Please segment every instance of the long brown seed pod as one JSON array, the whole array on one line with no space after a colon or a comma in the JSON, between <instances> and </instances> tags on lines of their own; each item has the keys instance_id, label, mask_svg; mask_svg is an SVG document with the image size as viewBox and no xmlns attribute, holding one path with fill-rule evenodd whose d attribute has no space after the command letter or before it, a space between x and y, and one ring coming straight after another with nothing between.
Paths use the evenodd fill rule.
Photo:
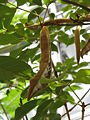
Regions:
<instances>
[{"instance_id":1,"label":"long brown seed pod","mask_svg":"<svg viewBox=\"0 0 90 120\"><path fill-rule=\"evenodd\" d=\"M86 44L83 48L81 52L81 57L84 58L82 57L90 51L90 35L88 41Z\"/></svg>"},{"instance_id":2,"label":"long brown seed pod","mask_svg":"<svg viewBox=\"0 0 90 120\"><path fill-rule=\"evenodd\" d=\"M76 56L77 62L79 65L80 57L80 26L77 26L75 32L75 42L76 52Z\"/></svg>"},{"instance_id":3,"label":"long brown seed pod","mask_svg":"<svg viewBox=\"0 0 90 120\"><path fill-rule=\"evenodd\" d=\"M50 53L50 48L49 33L48 28L45 26L44 25L40 33L40 44L41 52L40 65L40 69L36 75L34 76L35 77L30 80L30 84L28 92L27 100L31 100L30 99L33 95L35 90L39 88L39 86L41 86L39 82L40 79L44 72L47 67L49 61Z\"/></svg>"}]
</instances>

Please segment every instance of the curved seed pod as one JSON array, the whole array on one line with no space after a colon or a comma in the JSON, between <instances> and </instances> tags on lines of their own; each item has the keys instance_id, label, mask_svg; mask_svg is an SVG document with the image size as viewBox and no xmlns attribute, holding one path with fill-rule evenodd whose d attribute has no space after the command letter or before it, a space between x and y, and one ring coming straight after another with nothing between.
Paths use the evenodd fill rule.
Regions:
<instances>
[{"instance_id":1,"label":"curved seed pod","mask_svg":"<svg viewBox=\"0 0 90 120\"><path fill-rule=\"evenodd\" d=\"M80 57L80 26L77 26L75 32L75 42L76 52L76 56L77 62L79 65Z\"/></svg>"},{"instance_id":2,"label":"curved seed pod","mask_svg":"<svg viewBox=\"0 0 90 120\"><path fill-rule=\"evenodd\" d=\"M39 81L43 74L48 65L50 56L50 48L49 33L48 28L45 26L44 26L41 31L40 34L40 44L41 52L40 65L40 69L36 75L35 74L34 79L33 77L30 81L30 87L29 87L27 99L30 100L30 99L35 93L38 89L42 87Z\"/></svg>"},{"instance_id":3,"label":"curved seed pod","mask_svg":"<svg viewBox=\"0 0 90 120\"><path fill-rule=\"evenodd\" d=\"M81 57L84 58L82 57L90 51L90 35L88 41L86 44L83 48L81 52Z\"/></svg>"}]
</instances>

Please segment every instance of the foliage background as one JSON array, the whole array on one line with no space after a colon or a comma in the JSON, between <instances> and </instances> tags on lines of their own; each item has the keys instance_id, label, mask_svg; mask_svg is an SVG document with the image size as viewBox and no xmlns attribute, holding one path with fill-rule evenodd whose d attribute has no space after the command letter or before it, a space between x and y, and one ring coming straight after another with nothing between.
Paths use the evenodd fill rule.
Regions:
<instances>
[{"instance_id":1,"label":"foliage background","mask_svg":"<svg viewBox=\"0 0 90 120\"><path fill-rule=\"evenodd\" d=\"M52 74L52 78L49 80L45 78L40 79L41 83L48 83L48 87L45 89L37 93L35 98L32 98L28 103L26 97L29 80L36 74L34 69L38 68L38 64L36 64L40 62L40 29L29 29L25 27L25 23L29 23L30 25L34 25L35 23L39 24L40 21L43 21L45 14L46 8L48 11L48 8L52 3L61 4L62 4L62 8L60 12L62 12L64 16L64 18L71 18L74 20L78 19L77 18L77 14L80 15L79 21L80 20L81 20L83 16L84 16L88 15L90 11L85 10L77 6L74 6L63 1L66 1L64 0L57 0L59 1L53 0L18 0L11 2L7 0L1 0L0 3L0 93L2 97L0 99L0 112L5 114L7 118L11 120L16 119L14 120L19 120L24 117L24 119L29 119L26 115L29 112L34 109L36 109L36 115L32 118L30 119L34 120L46 120L46 118L50 120L60 120L61 118L61 114L57 113L57 109L63 106L67 107L67 103L69 103L73 105L73 106L76 105L76 101L74 100L73 96L71 96L70 92L74 92L77 90L83 89L76 83L90 84L90 69L84 69L82 68L88 66L88 62L81 62L78 66L77 64L74 59L75 58L69 58L64 61L64 63L58 62L57 63L55 67L56 71L59 76L57 79L55 75L53 70ZM59 43L63 43L67 46L72 45L74 42L74 35L75 27L66 25L62 26L54 26L50 25L48 27L50 34L50 39L52 52L54 51L58 53L59 52L57 47L54 43L55 41ZM80 33L81 39L82 39L80 44L82 49L88 39L88 37L90 33L84 29L82 24L81 28L82 28ZM86 7L90 7L90 1L88 0L87 1L83 0L75 0L75 2L77 2L82 5L85 5ZM50 17L48 18L53 21L56 16L55 14L49 12L49 13L45 15ZM68 30L72 32L72 35L68 34ZM72 78L68 79L68 75L72 75ZM20 7L24 5L25 3L25 7ZM81 105L82 108L82 103L80 99ZM38 18L39 15L39 20Z\"/></svg>"}]
</instances>

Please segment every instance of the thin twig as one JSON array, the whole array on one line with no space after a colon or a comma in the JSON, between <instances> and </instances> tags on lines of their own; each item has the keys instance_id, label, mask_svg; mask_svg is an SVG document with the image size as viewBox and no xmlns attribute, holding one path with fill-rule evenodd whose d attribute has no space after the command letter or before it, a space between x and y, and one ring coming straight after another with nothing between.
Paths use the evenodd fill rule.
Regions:
<instances>
[{"instance_id":1,"label":"thin twig","mask_svg":"<svg viewBox=\"0 0 90 120\"><path fill-rule=\"evenodd\" d=\"M22 102L22 98L20 98L20 106L24 105L23 104ZM28 120L28 118L26 114L25 116L26 120ZM24 120L24 116L23 119Z\"/></svg>"},{"instance_id":2,"label":"thin twig","mask_svg":"<svg viewBox=\"0 0 90 120\"><path fill-rule=\"evenodd\" d=\"M4 113L7 119L8 120L9 120L7 113L4 107L1 102L1 99L0 101L0 105L3 110Z\"/></svg>"},{"instance_id":3,"label":"thin twig","mask_svg":"<svg viewBox=\"0 0 90 120\"><path fill-rule=\"evenodd\" d=\"M31 13L29 12L32 12L25 9L18 7L16 8L19 9L23 11ZM32 14L38 17L38 14L37 14L33 12L32 13Z\"/></svg>"},{"instance_id":4,"label":"thin twig","mask_svg":"<svg viewBox=\"0 0 90 120\"><path fill-rule=\"evenodd\" d=\"M22 106L23 105L22 100L20 97L20 106ZM24 118L23 116L23 120L26 120Z\"/></svg>"},{"instance_id":5,"label":"thin twig","mask_svg":"<svg viewBox=\"0 0 90 120\"><path fill-rule=\"evenodd\" d=\"M89 94L90 89L88 89L88 90L77 103L70 109L69 108L69 112L73 110L78 104L87 94L88 92ZM63 117L68 113L66 113L61 116Z\"/></svg>"},{"instance_id":6,"label":"thin twig","mask_svg":"<svg viewBox=\"0 0 90 120\"><path fill-rule=\"evenodd\" d=\"M40 16L38 14L38 18L41 28L43 27L41 23Z\"/></svg>"},{"instance_id":7,"label":"thin twig","mask_svg":"<svg viewBox=\"0 0 90 120\"><path fill-rule=\"evenodd\" d=\"M64 107L65 105L65 107L68 119L69 120L70 120L70 117L67 105L67 103L65 103Z\"/></svg>"},{"instance_id":8,"label":"thin twig","mask_svg":"<svg viewBox=\"0 0 90 120\"><path fill-rule=\"evenodd\" d=\"M43 22L44 22L48 9L49 8L47 8L44 15Z\"/></svg>"},{"instance_id":9,"label":"thin twig","mask_svg":"<svg viewBox=\"0 0 90 120\"><path fill-rule=\"evenodd\" d=\"M78 6L87 11L90 12L90 9L87 7L83 5L81 5L81 4L74 1L68 0L62 0L65 2L73 5Z\"/></svg>"},{"instance_id":10,"label":"thin twig","mask_svg":"<svg viewBox=\"0 0 90 120\"><path fill-rule=\"evenodd\" d=\"M26 12L30 13L31 11L21 8L20 7L13 4L9 2L7 3L9 4L16 8ZM37 14L33 12L32 13L32 14L38 17L38 14Z\"/></svg>"},{"instance_id":11,"label":"thin twig","mask_svg":"<svg viewBox=\"0 0 90 120\"><path fill-rule=\"evenodd\" d=\"M50 16L48 7L47 5L47 9L49 20L50 18Z\"/></svg>"},{"instance_id":12,"label":"thin twig","mask_svg":"<svg viewBox=\"0 0 90 120\"><path fill-rule=\"evenodd\" d=\"M52 65L54 72L55 77L58 78L58 75L56 69L52 60L50 61L52 61Z\"/></svg>"},{"instance_id":13,"label":"thin twig","mask_svg":"<svg viewBox=\"0 0 90 120\"><path fill-rule=\"evenodd\" d=\"M86 104L86 108L88 106L90 106L90 103Z\"/></svg>"},{"instance_id":14,"label":"thin twig","mask_svg":"<svg viewBox=\"0 0 90 120\"><path fill-rule=\"evenodd\" d=\"M25 116L26 120L28 120L28 118L26 114Z\"/></svg>"},{"instance_id":15,"label":"thin twig","mask_svg":"<svg viewBox=\"0 0 90 120\"><path fill-rule=\"evenodd\" d=\"M83 103L79 97L71 87L72 86L68 85L69 87L75 95L79 100L82 104Z\"/></svg>"}]
</instances>

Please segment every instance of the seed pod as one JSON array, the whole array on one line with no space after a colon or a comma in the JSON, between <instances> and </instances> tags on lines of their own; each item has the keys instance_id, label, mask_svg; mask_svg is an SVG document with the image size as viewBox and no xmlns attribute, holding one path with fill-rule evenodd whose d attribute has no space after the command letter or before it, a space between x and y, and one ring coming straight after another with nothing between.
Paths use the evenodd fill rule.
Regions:
<instances>
[{"instance_id":1,"label":"seed pod","mask_svg":"<svg viewBox=\"0 0 90 120\"><path fill-rule=\"evenodd\" d=\"M30 81L30 87L29 87L27 99L30 100L31 97L41 88L42 88L42 86L39 81L45 71L46 67L47 68L50 56L50 48L49 37L49 33L48 28L44 26L41 31L40 34L40 44L41 52L40 65L40 69L36 75L35 74L34 79L33 77Z\"/></svg>"},{"instance_id":2,"label":"seed pod","mask_svg":"<svg viewBox=\"0 0 90 120\"><path fill-rule=\"evenodd\" d=\"M84 58L82 57L90 51L90 35L88 41L86 44L83 48L81 52L81 57Z\"/></svg>"},{"instance_id":3,"label":"seed pod","mask_svg":"<svg viewBox=\"0 0 90 120\"><path fill-rule=\"evenodd\" d=\"M75 42L76 52L76 56L77 62L79 65L80 57L80 26L77 26L75 32Z\"/></svg>"},{"instance_id":4,"label":"seed pod","mask_svg":"<svg viewBox=\"0 0 90 120\"><path fill-rule=\"evenodd\" d=\"M48 28L45 26L44 26L41 31L40 34L40 42L41 54L40 65L40 69L42 69L43 63L45 64L46 62L46 65L49 61L50 49L49 33Z\"/></svg>"}]
</instances>

